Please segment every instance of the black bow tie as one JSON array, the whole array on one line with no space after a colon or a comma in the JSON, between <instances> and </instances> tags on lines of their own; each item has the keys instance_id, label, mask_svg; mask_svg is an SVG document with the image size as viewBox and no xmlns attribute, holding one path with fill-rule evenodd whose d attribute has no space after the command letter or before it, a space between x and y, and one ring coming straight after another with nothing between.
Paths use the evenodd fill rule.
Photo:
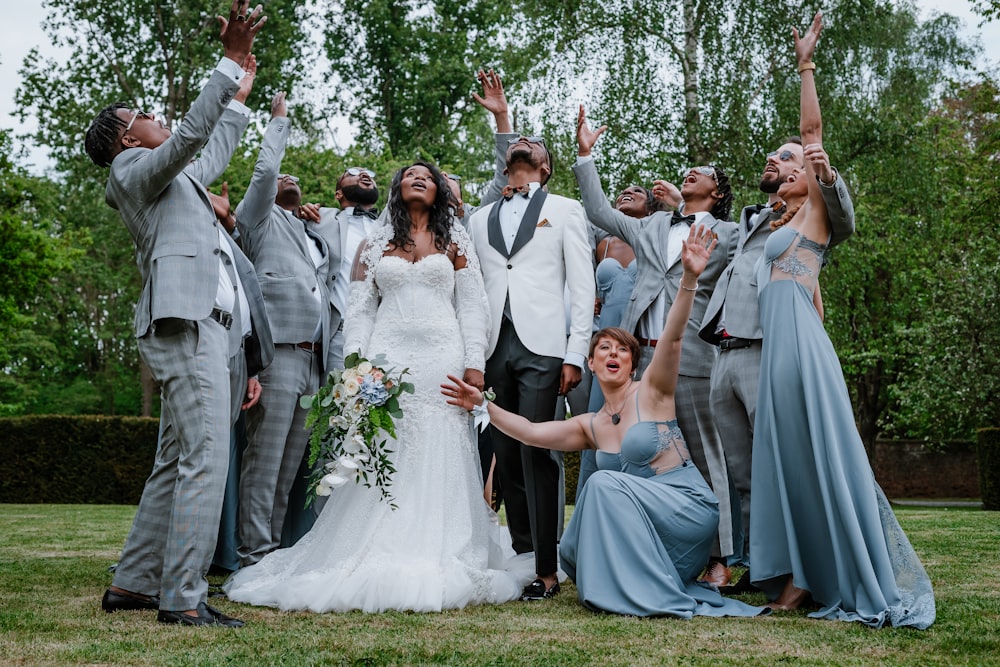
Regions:
<instances>
[{"instance_id":1,"label":"black bow tie","mask_svg":"<svg viewBox=\"0 0 1000 667\"><path fill-rule=\"evenodd\" d=\"M505 200L510 200L515 194L519 194L526 198L530 195L530 184L525 184L517 187L505 186L502 191L502 195Z\"/></svg>"},{"instance_id":2,"label":"black bow tie","mask_svg":"<svg viewBox=\"0 0 1000 667\"><path fill-rule=\"evenodd\" d=\"M353 211L353 215L362 217L366 216L372 220L376 220L378 216L378 212L377 208L371 208L366 210L354 207Z\"/></svg>"},{"instance_id":3,"label":"black bow tie","mask_svg":"<svg viewBox=\"0 0 1000 667\"><path fill-rule=\"evenodd\" d=\"M671 226L684 222L690 225L695 222L695 215L693 214L685 216L676 211L674 211L670 222Z\"/></svg>"}]
</instances>

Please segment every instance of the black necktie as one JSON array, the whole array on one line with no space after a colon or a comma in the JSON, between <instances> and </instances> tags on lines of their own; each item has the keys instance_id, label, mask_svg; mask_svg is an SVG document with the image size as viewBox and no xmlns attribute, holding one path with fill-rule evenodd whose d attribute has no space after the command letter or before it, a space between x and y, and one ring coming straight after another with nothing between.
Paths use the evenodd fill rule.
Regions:
<instances>
[{"instance_id":1,"label":"black necktie","mask_svg":"<svg viewBox=\"0 0 1000 667\"><path fill-rule=\"evenodd\" d=\"M365 217L365 216L373 220L376 220L378 216L378 212L377 208L372 208L365 210L354 206L353 215Z\"/></svg>"},{"instance_id":2,"label":"black necktie","mask_svg":"<svg viewBox=\"0 0 1000 667\"><path fill-rule=\"evenodd\" d=\"M677 211L674 211L670 222L671 226L678 224L682 222L689 224L693 224L695 220L695 215L693 214L685 216L681 214Z\"/></svg>"},{"instance_id":3,"label":"black necktie","mask_svg":"<svg viewBox=\"0 0 1000 667\"><path fill-rule=\"evenodd\" d=\"M530 184L525 184L517 187L505 186L502 191L502 195L505 200L510 200L515 194L519 194L527 198L530 193Z\"/></svg>"}]
</instances>

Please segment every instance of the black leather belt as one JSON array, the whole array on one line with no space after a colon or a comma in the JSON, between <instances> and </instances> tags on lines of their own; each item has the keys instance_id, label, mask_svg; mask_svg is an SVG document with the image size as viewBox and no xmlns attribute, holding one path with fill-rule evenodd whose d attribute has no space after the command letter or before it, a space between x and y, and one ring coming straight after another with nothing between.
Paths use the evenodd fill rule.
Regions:
<instances>
[{"instance_id":1,"label":"black leather belt","mask_svg":"<svg viewBox=\"0 0 1000 667\"><path fill-rule=\"evenodd\" d=\"M726 337L721 340L720 345L720 350L724 352L737 349L749 348L755 341L752 339L747 339L732 337Z\"/></svg>"},{"instance_id":2,"label":"black leather belt","mask_svg":"<svg viewBox=\"0 0 1000 667\"><path fill-rule=\"evenodd\" d=\"M306 350L318 353L321 351L322 347L321 343L317 342L300 342L295 344L296 347Z\"/></svg>"},{"instance_id":3,"label":"black leather belt","mask_svg":"<svg viewBox=\"0 0 1000 667\"><path fill-rule=\"evenodd\" d=\"M231 313L224 311L219 308L213 308L209 316L212 319L221 324L224 328L228 330L231 328L233 321L233 317Z\"/></svg>"}]
</instances>

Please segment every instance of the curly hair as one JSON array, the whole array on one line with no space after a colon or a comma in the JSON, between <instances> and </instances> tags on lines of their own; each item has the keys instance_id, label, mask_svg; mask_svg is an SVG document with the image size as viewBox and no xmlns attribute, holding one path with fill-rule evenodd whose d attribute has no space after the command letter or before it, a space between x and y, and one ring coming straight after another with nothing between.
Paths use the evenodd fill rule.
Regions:
<instances>
[{"instance_id":1,"label":"curly hair","mask_svg":"<svg viewBox=\"0 0 1000 667\"><path fill-rule=\"evenodd\" d=\"M130 108L128 104L119 102L110 105L101 110L92 122L85 135L85 151L95 164L102 167L108 167L120 150L119 144L122 130L128 125L117 115L117 110Z\"/></svg>"},{"instance_id":2,"label":"curly hair","mask_svg":"<svg viewBox=\"0 0 1000 667\"><path fill-rule=\"evenodd\" d=\"M730 220L730 214L734 197L732 191L728 175L717 165L711 164L710 166L715 170L716 178L716 190L723 196L713 206L710 212L712 216L719 220Z\"/></svg>"},{"instance_id":3,"label":"curly hair","mask_svg":"<svg viewBox=\"0 0 1000 667\"><path fill-rule=\"evenodd\" d=\"M413 166L423 166L429 170L437 187L435 199L430 208L428 227L433 234L435 246L439 251L445 251L451 243L450 231L454 212L454 204L450 195L450 189L438 168L429 162L418 160L398 170L392 179L387 206L389 219L394 233L390 241L391 247L403 249L413 244L410 232L412 223L407 206L402 200L401 185L403 174Z\"/></svg>"}]
</instances>

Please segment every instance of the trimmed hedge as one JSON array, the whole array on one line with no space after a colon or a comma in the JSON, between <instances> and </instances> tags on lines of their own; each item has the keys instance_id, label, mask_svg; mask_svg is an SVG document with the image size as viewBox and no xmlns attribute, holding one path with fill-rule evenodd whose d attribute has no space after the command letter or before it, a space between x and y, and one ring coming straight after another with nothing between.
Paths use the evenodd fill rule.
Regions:
<instances>
[{"instance_id":1,"label":"trimmed hedge","mask_svg":"<svg viewBox=\"0 0 1000 667\"><path fill-rule=\"evenodd\" d=\"M984 428L977 431L977 451L980 485L980 492L984 510L1000 511L1000 428Z\"/></svg>"},{"instance_id":2,"label":"trimmed hedge","mask_svg":"<svg viewBox=\"0 0 1000 667\"><path fill-rule=\"evenodd\" d=\"M0 447L0 503L113 504L137 504L154 461L158 431L158 420L150 418L93 416L26 416L0 419L0 432L4 433Z\"/></svg>"}]
</instances>

